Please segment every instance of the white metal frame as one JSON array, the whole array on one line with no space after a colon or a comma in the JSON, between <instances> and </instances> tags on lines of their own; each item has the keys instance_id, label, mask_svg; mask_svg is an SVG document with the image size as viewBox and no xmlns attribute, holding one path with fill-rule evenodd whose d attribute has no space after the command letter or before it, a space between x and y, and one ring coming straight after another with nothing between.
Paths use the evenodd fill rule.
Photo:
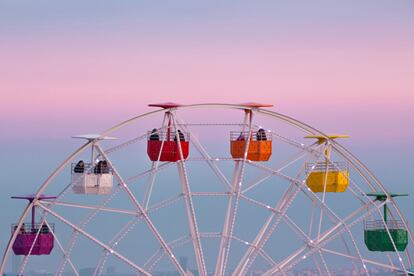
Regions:
<instances>
[{"instance_id":1,"label":"white metal frame","mask_svg":"<svg viewBox=\"0 0 414 276\"><path fill-rule=\"evenodd\" d=\"M205 161L228 192L222 193L192 193L181 146L178 142L181 159L176 163L183 193L150 207L151 192L158 172L170 164L160 164L159 160L154 162L150 170L125 180L111 161L109 154L145 138L144 134L105 151L97 139L91 140L84 144L71 155L49 176L36 193L36 199L43 193L57 175L81 153L92 146L97 150L100 156L107 160L119 183L118 192L124 192L135 206L135 210L127 210L105 207L105 200L99 207L61 201L61 196L68 191L68 185L56 200L50 201L35 200L25 208L18 222L19 230L33 205L43 210L41 221L47 223L46 216L51 215L75 231L66 249L56 233L52 233L64 257L56 273L61 275L67 262L74 273L79 275L70 255L78 235L83 235L105 250L95 270L95 275L101 274L107 257L112 255L134 268L138 273L149 275L157 262L166 255L181 276L186 274L173 253L173 248L188 242L192 242L197 265L200 275L207 275L208 271L205 262L201 242L201 238L220 238L220 243L214 275L225 275L230 251L231 241L236 240L248 246L232 275L245 275L258 255L262 256L271 266L263 275L270 275L277 273L285 274L296 265L309 257L313 258L315 265L320 273L331 274L330 270L323 254L334 254L359 263L368 275L367 264L401 272L408 274L407 264L411 266L412 261L408 251L404 257L396 250L395 254L398 260L398 265L390 257L390 265L363 257L350 230L366 217L375 213L381 214L380 208L385 204L390 205L409 233L409 241L412 246L414 239L409 227L400 210L390 196L386 202L379 204L364 196L359 186L350 178L350 192L361 201L362 206L344 218L338 217L325 202L326 192L322 193L321 197L315 194L306 187L305 180L299 178L300 173L294 178L283 173L284 168L308 155L315 157L320 151L314 146L306 146L274 132L276 138L300 150L297 156L293 156L278 168L270 168L257 162L247 161L247 152L251 136L249 134L243 160L235 160L234 174L231 183L224 175L216 163L227 158L213 158L196 137L192 136L192 143L202 156L201 161ZM141 115L121 123L103 132L100 137L106 136L121 128L147 117L163 113L165 114L161 128L165 128L166 119L172 119L174 125L182 127L185 131L190 132L185 122L176 113L181 109L215 108L236 109L246 112L242 127L251 133L253 125L253 115L262 115L282 121L301 130L306 134L327 136L321 132L293 118L268 110L240 105L218 104L197 104L177 107L165 110L158 110ZM139 221L145 223L159 243L162 250L155 253L143 266L139 266L114 249L117 245ZM169 205L182 199L186 207L190 234L169 243L163 238L150 218L149 213ZM228 198L227 210L221 233L204 233L199 230L193 200L193 196L224 196ZM240 199L262 207L269 211L269 216L253 242L245 241L233 235L234 226ZM262 249L276 226L283 221L304 241L304 246L280 261L275 260ZM131 219L108 244L100 241L83 229L89 223L97 212L110 212L131 215ZM309 230L301 229L287 214L290 205L300 192L304 193L312 203L315 209L319 209L319 219L316 238L312 240L313 210ZM246 193L272 177L282 178L291 183L285 194L276 205L272 207L248 197ZM388 193L381 183L363 163L335 141L327 139L328 145L345 160L373 191ZM90 209L93 213L80 225L76 225L53 210L53 206L64 206L70 208ZM149 175L146 196L141 204L129 187L133 181ZM248 165L266 174L251 183L244 183L244 171ZM325 244L337 238L343 238L347 253L339 252L325 248ZM0 274L4 272L11 249L19 231L15 231L9 241L1 262ZM322 233L321 227L324 216L336 225L329 230ZM25 256L21 271L22 274L30 256ZM347 235L352 244L348 246L342 235ZM391 237L390 230L386 227L389 236ZM317 262L318 256L322 263ZM177 127L175 135L178 137Z\"/></svg>"}]
</instances>

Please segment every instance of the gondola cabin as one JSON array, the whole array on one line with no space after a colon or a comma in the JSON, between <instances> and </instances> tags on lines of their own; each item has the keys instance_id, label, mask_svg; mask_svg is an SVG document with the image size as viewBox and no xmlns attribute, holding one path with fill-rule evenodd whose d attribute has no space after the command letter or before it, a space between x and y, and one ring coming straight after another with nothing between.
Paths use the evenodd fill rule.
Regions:
<instances>
[{"instance_id":1,"label":"gondola cabin","mask_svg":"<svg viewBox=\"0 0 414 276\"><path fill-rule=\"evenodd\" d=\"M172 162L176 162L180 160L186 160L189 155L189 134L179 131L165 131L167 132L157 131L153 130L153 131L148 132L147 151L148 156L151 161Z\"/></svg>"},{"instance_id":2,"label":"gondola cabin","mask_svg":"<svg viewBox=\"0 0 414 276\"><path fill-rule=\"evenodd\" d=\"M390 251L404 251L408 244L408 232L405 227L402 221L398 220L389 220L387 216L387 207L384 203L384 215L383 219L377 220L368 220L364 221L364 241L369 251L389 252ZM377 201L384 201L387 199L387 195L383 193L368 193L367 196L375 196ZM407 194L389 194L390 197L407 196ZM393 242L396 246L394 248Z\"/></svg>"},{"instance_id":3,"label":"gondola cabin","mask_svg":"<svg viewBox=\"0 0 414 276\"><path fill-rule=\"evenodd\" d=\"M107 160L102 160L102 156L97 157L96 152L98 143L104 140L116 140L116 137L103 136L99 134L87 134L74 136L73 138L83 139L88 140L91 145L91 156L90 163L87 163L81 160L76 163L72 163L71 168L71 179L72 189L75 194L84 194L107 195L112 193L113 181L113 171Z\"/></svg>"},{"instance_id":4,"label":"gondola cabin","mask_svg":"<svg viewBox=\"0 0 414 276\"><path fill-rule=\"evenodd\" d=\"M267 134L264 130L262 131L253 132L248 142L249 132L247 131L234 131L230 132L230 147L231 155L233 159L243 159L246 151L247 143L248 145L247 155L246 159L253 161L268 161L272 154L272 136L268 131Z\"/></svg>"},{"instance_id":5,"label":"gondola cabin","mask_svg":"<svg viewBox=\"0 0 414 276\"><path fill-rule=\"evenodd\" d=\"M16 255L35 255L49 255L54 247L54 239L53 235L50 231L54 231L54 224L49 224L52 229L48 229L50 228L44 224L43 225L37 224L23 224L18 233L12 247L13 251ZM12 233L17 230L17 225L13 223L12 228Z\"/></svg>"},{"instance_id":6,"label":"gondola cabin","mask_svg":"<svg viewBox=\"0 0 414 276\"><path fill-rule=\"evenodd\" d=\"M84 163L80 168L80 161L77 163L73 163L71 167L71 177L72 189L74 193L79 194L88 194L103 195L107 195L112 193L113 182L113 178L112 169L108 167L105 161L100 161L96 164L88 163Z\"/></svg>"},{"instance_id":7,"label":"gondola cabin","mask_svg":"<svg viewBox=\"0 0 414 276\"><path fill-rule=\"evenodd\" d=\"M347 138L350 136L344 135L331 135L327 136L317 135L305 136L305 138L314 138L318 140L317 143L320 145L325 143L325 160L321 162L311 163L306 164L306 176L307 174L306 183L313 193L320 192L330 192L334 193L346 191L349 183L349 170L347 162L334 162L330 160L329 155L329 146L328 141L339 138Z\"/></svg>"},{"instance_id":8,"label":"gondola cabin","mask_svg":"<svg viewBox=\"0 0 414 276\"><path fill-rule=\"evenodd\" d=\"M346 163L342 162L333 162L328 164L325 162L319 162L315 164L310 163L306 164L306 171L308 175L306 182L308 187L315 193L318 192L336 192L345 192L348 186L349 182L349 171Z\"/></svg>"},{"instance_id":9,"label":"gondola cabin","mask_svg":"<svg viewBox=\"0 0 414 276\"><path fill-rule=\"evenodd\" d=\"M49 255L54 247L54 238L53 234L55 230L54 228L54 224L44 222L43 224L35 223L35 206L32 206L32 219L31 223L22 223L19 229L18 224L12 224L11 233L13 236L17 230L17 234L13 244L12 249L15 255ZM16 196L12 199L24 199L29 200L30 204L36 197L34 196ZM36 199L40 200L47 199L54 199L57 197L52 197L41 195Z\"/></svg>"}]
</instances>

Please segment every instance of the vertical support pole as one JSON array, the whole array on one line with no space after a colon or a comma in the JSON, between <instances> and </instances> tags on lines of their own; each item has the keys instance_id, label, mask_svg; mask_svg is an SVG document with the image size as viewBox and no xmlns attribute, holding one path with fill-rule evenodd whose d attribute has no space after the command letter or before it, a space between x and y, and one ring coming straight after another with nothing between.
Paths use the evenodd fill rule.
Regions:
<instances>
[{"instance_id":1,"label":"vertical support pole","mask_svg":"<svg viewBox=\"0 0 414 276\"><path fill-rule=\"evenodd\" d=\"M384 218L385 224L387 221L387 206L385 203L383 207Z\"/></svg>"},{"instance_id":2,"label":"vertical support pole","mask_svg":"<svg viewBox=\"0 0 414 276\"><path fill-rule=\"evenodd\" d=\"M95 142L93 141L92 140L91 147L91 166L95 165L94 164L95 153L94 150L95 146Z\"/></svg>"},{"instance_id":3,"label":"vertical support pole","mask_svg":"<svg viewBox=\"0 0 414 276\"><path fill-rule=\"evenodd\" d=\"M147 188L144 197L143 205L146 211L148 208L149 203L151 196L153 187L155 182L156 176L156 172L158 169L162 153L164 147L165 139L162 137L166 119L170 117L169 112L165 112L161 127L161 131L159 134L159 139L161 139L161 146L158 155L157 161L153 161L152 164L151 170L155 170L155 172L154 171L149 175L148 180Z\"/></svg>"},{"instance_id":4,"label":"vertical support pole","mask_svg":"<svg viewBox=\"0 0 414 276\"><path fill-rule=\"evenodd\" d=\"M246 128L246 124L248 121L248 136L246 140L246 145L244 151L244 155L243 160L237 160L235 166L234 170L232 187L231 192L227 206L226 214L222 232L221 235L221 240L219 250L217 257L216 266L214 275L221 276L226 274L226 269L230 248L231 240L233 233L234 225L237 212L243 177L246 161L248 154L249 145L252 138L252 126L253 114L252 110L245 110L245 114L242 132L243 134Z\"/></svg>"},{"instance_id":5,"label":"vertical support pole","mask_svg":"<svg viewBox=\"0 0 414 276\"><path fill-rule=\"evenodd\" d=\"M168 117L169 122L168 120L167 136L167 141L170 141L171 127L171 113L169 112L166 113Z\"/></svg>"},{"instance_id":6,"label":"vertical support pole","mask_svg":"<svg viewBox=\"0 0 414 276\"><path fill-rule=\"evenodd\" d=\"M175 119L175 114L170 117L173 122L174 130L179 152L180 156L180 160L177 162L177 166L181 184L184 196L184 200L186 208L189 227L190 232L193 244L194 251L199 275L204 276L208 275L206 268L201 242L200 235L197 222L196 215L189 182L186 170L184 157L183 154L182 143L179 131L177 127L177 123Z\"/></svg>"},{"instance_id":7,"label":"vertical support pole","mask_svg":"<svg viewBox=\"0 0 414 276\"><path fill-rule=\"evenodd\" d=\"M33 204L32 208L32 212L31 223L32 223L31 228L34 229L35 221L35 207Z\"/></svg>"}]
</instances>

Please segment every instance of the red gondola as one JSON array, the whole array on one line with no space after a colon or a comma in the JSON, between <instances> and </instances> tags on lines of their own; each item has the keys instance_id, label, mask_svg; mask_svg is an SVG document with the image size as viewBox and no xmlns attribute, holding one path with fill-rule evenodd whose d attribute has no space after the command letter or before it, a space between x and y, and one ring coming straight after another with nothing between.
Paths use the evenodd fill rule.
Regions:
<instances>
[{"instance_id":1,"label":"red gondola","mask_svg":"<svg viewBox=\"0 0 414 276\"><path fill-rule=\"evenodd\" d=\"M150 132L148 132L147 151L148 156L151 161L171 162L176 162L180 160L187 160L189 153L189 134L182 132L174 126L172 126L172 115L169 110L180 106L179 104L168 102L169 103L151 104L148 106L155 107L159 107L163 108L167 110L165 114L164 120L168 120L168 126L167 131L163 131L159 129L154 129Z\"/></svg>"},{"instance_id":2,"label":"red gondola","mask_svg":"<svg viewBox=\"0 0 414 276\"><path fill-rule=\"evenodd\" d=\"M147 152L150 160L153 161L172 162L176 162L181 160L181 156L180 149L181 147L182 156L183 160L187 159L189 152L189 135L186 133L178 132L179 139L177 139L175 133L172 133L169 131L165 132L148 132Z\"/></svg>"}]
</instances>

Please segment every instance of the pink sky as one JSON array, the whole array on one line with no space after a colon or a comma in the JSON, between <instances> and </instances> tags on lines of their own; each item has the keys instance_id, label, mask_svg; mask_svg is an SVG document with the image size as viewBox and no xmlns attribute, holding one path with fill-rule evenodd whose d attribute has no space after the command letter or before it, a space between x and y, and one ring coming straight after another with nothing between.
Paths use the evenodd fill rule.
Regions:
<instances>
[{"instance_id":1,"label":"pink sky","mask_svg":"<svg viewBox=\"0 0 414 276\"><path fill-rule=\"evenodd\" d=\"M369 19L362 17L355 21L341 18L336 19L334 14L320 18L310 28L304 19L298 23L286 18L273 23L262 13L263 20L250 24L249 17L238 19L224 17L213 21L206 17L188 19L195 24L182 24L175 16L148 29L140 29L140 25L130 19L120 19L104 31L88 21L72 25L33 28L31 32L17 26L14 32L6 30L0 49L0 87L3 96L0 105L0 122L8 136L24 135L29 136L49 135L56 137L67 134L64 129L72 128L106 118L108 123L100 123L97 130L103 129L116 122L148 110L145 105L152 102L174 101L183 103L260 101L274 104L276 110L310 123L326 131L344 129L360 136L378 135L385 139L399 137L414 138L414 131L409 127L414 115L414 67L413 36L409 34L414 21L401 10L397 21L394 14L371 14ZM50 23L63 23L54 17ZM304 15L315 21L309 13ZM337 125L338 121L343 122L343 127ZM99 22L106 22L102 16ZM47 132L50 127L55 132Z\"/></svg>"}]
</instances>

